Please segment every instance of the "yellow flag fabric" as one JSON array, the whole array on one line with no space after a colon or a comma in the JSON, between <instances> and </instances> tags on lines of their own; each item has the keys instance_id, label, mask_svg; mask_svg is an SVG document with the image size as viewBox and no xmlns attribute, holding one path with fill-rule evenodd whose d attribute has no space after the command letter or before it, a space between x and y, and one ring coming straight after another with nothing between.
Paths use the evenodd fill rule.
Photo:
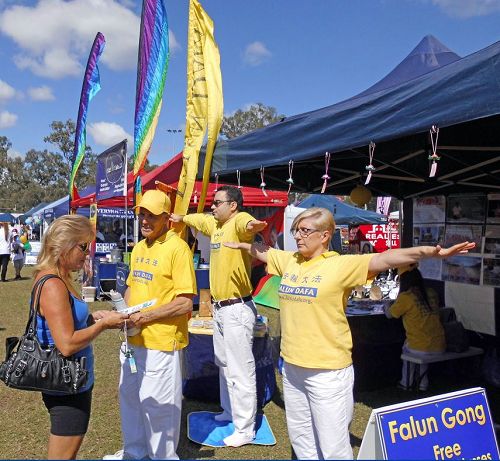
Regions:
<instances>
[{"instance_id":1,"label":"yellow flag fabric","mask_svg":"<svg viewBox=\"0 0 500 461\"><path fill-rule=\"evenodd\" d=\"M222 121L222 113L223 107L219 52L214 40L213 32L214 28L212 21L203 9L197 0L190 0L188 40L187 90L186 124L183 154L183 164L178 185L178 195L175 206L174 213L183 215L187 213L198 169L199 152L202 145L207 127L209 127L209 144L212 144L210 157L211 157Z\"/></svg>"},{"instance_id":2,"label":"yellow flag fabric","mask_svg":"<svg viewBox=\"0 0 500 461\"><path fill-rule=\"evenodd\" d=\"M202 189L197 211L202 212L204 208L209 181L212 158L214 150L222 123L223 115L223 101L222 80L220 66L220 56L219 51L214 39L213 34L207 37L204 51L206 79L208 94L208 137L203 174Z\"/></svg>"}]
</instances>

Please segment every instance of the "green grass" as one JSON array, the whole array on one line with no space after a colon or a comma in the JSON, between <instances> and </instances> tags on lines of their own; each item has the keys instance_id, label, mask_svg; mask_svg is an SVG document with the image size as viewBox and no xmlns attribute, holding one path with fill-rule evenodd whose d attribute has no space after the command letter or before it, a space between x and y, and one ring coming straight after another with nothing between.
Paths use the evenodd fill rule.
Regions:
<instances>
[{"instance_id":1,"label":"green grass","mask_svg":"<svg viewBox=\"0 0 500 461\"><path fill-rule=\"evenodd\" d=\"M89 431L80 450L79 459L97 459L122 447L118 398L118 385L119 371L118 352L120 341L117 331L109 331L101 335L95 342L96 368L96 381L93 396L93 409ZM45 458L49 424L48 416L39 393L13 390L0 383L0 412L4 428L0 433L0 459ZM186 416L189 412L203 410L218 411L218 405L188 399L184 400L181 438L178 453L181 459L291 459L291 449L287 434L280 378L277 374L278 389L273 399L264 409L277 441L276 446L266 447L250 445L236 449L204 447L190 442L186 435ZM24 280L0 283L0 359L4 359L6 337L19 335L23 332L28 313L28 304L32 279L26 278ZM404 392L391 387L370 392L359 392L355 394L355 412L351 430L351 440L356 456L372 408L416 398L414 394ZM432 393L436 394L479 384L476 382L465 382L460 383L436 382ZM279 311L261 307L261 313L268 316L271 330L279 333ZM100 309L110 307L107 303L94 303L91 308ZM30 277L32 269L27 267L23 269L23 277ZM8 277L13 278L13 272L10 264Z\"/></svg>"}]
</instances>

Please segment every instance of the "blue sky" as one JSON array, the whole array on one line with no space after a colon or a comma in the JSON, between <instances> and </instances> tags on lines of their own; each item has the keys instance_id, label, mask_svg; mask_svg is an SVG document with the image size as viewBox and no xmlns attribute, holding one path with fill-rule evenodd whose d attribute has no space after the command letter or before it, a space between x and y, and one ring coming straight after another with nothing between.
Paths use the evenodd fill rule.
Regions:
<instances>
[{"instance_id":1,"label":"blue sky","mask_svg":"<svg viewBox=\"0 0 500 461\"><path fill-rule=\"evenodd\" d=\"M201 0L201 4L214 21L216 40L220 48L224 98L224 113L228 115L253 103L261 102L288 116L330 105L363 91L388 73L428 34L432 34L458 55L464 56L500 40L500 0ZM50 123L55 120L76 119L84 69L93 39L99 30L106 36L107 44L100 61L101 90L91 102L87 120L87 142L97 154L126 137L132 150L137 55L141 2L137 0L54 0L22 1L0 0L0 135L6 136L12 143L11 155L23 155L30 149L52 149L42 139L50 133ZM170 29L171 55L160 119L149 159L155 164L163 163L183 147L183 133L172 134L166 130L183 129L185 121L187 28L188 0L165 0Z\"/></svg>"}]
</instances>

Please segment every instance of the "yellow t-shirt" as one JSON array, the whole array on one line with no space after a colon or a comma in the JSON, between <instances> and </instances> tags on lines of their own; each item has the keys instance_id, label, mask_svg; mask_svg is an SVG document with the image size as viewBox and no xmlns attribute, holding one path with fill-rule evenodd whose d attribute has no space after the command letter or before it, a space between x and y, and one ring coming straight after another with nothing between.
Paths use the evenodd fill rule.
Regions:
<instances>
[{"instance_id":1,"label":"yellow t-shirt","mask_svg":"<svg viewBox=\"0 0 500 461\"><path fill-rule=\"evenodd\" d=\"M430 313L426 308L419 300L415 294L410 291L401 292L390 308L390 314L396 318L402 317L403 323L406 333L408 346L412 349L425 352L443 352L446 348L445 334L439 317L438 308L439 303L437 294L433 289L426 289L427 295L432 310Z\"/></svg>"},{"instance_id":2,"label":"yellow t-shirt","mask_svg":"<svg viewBox=\"0 0 500 461\"><path fill-rule=\"evenodd\" d=\"M210 237L210 289L212 297L218 301L231 298L244 297L250 295L252 291L252 287L250 279L251 257L246 251L232 249L224 246L222 242L238 242L253 243L254 234L246 230L247 224L254 219L251 215L245 212L239 212L223 224L218 223L212 214L193 214L184 216L184 223Z\"/></svg>"},{"instance_id":3,"label":"yellow t-shirt","mask_svg":"<svg viewBox=\"0 0 500 461\"><path fill-rule=\"evenodd\" d=\"M130 272L126 283L130 288L129 307L156 298L156 304L146 310L151 310L168 303L181 294L196 294L196 281L194 271L192 254L186 242L179 237L175 232L170 231L155 241L152 245L148 246L145 239L139 242L133 249L130 260ZM187 346L188 342L188 315L183 315L168 318L143 326L140 334L129 338L130 344L156 350L166 351L179 350Z\"/></svg>"},{"instance_id":4,"label":"yellow t-shirt","mask_svg":"<svg viewBox=\"0 0 500 461\"><path fill-rule=\"evenodd\" d=\"M268 273L282 276L279 290L281 329L282 333L281 346L281 355L289 363L303 367L319 369L342 369L352 364L352 338L345 312L348 297L353 287L367 282L369 263L374 254L341 256L334 252L327 252L307 262L299 253L270 249L267 253L268 263Z\"/></svg>"}]
</instances>

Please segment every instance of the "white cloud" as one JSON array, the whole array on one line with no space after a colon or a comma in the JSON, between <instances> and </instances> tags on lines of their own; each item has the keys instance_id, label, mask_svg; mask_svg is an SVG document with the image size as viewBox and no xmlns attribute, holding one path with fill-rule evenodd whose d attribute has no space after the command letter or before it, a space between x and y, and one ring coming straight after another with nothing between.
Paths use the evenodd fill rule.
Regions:
<instances>
[{"instance_id":1,"label":"white cloud","mask_svg":"<svg viewBox=\"0 0 500 461\"><path fill-rule=\"evenodd\" d=\"M483 16L500 12L500 0L432 0L433 4L439 7L447 14L451 16L465 18L477 16Z\"/></svg>"},{"instance_id":2,"label":"white cloud","mask_svg":"<svg viewBox=\"0 0 500 461\"><path fill-rule=\"evenodd\" d=\"M35 6L14 5L6 8L0 15L0 31L14 41L20 50L15 59L15 64L22 68L31 70L34 74L51 78L62 78L66 76L81 75L84 66L94 38L98 30L106 36L107 43L99 62L114 70L131 69L136 67L140 17L115 0L40 0Z\"/></svg>"},{"instance_id":3,"label":"white cloud","mask_svg":"<svg viewBox=\"0 0 500 461\"><path fill-rule=\"evenodd\" d=\"M170 28L169 31L169 49L171 54L174 54L182 49L176 38L176 37L174 33Z\"/></svg>"},{"instance_id":4,"label":"white cloud","mask_svg":"<svg viewBox=\"0 0 500 461\"><path fill-rule=\"evenodd\" d=\"M18 157L23 158L26 156L12 148L9 148L7 152L8 157L13 158Z\"/></svg>"},{"instance_id":5,"label":"white cloud","mask_svg":"<svg viewBox=\"0 0 500 461\"><path fill-rule=\"evenodd\" d=\"M9 99L13 98L16 94L16 90L11 86L7 83L2 80L0 80L0 101Z\"/></svg>"},{"instance_id":6,"label":"white cloud","mask_svg":"<svg viewBox=\"0 0 500 461\"><path fill-rule=\"evenodd\" d=\"M54 100L55 98L52 90L53 89L48 86L44 85L45 86L36 87L32 87L28 89L28 93L32 100L37 101L47 101Z\"/></svg>"},{"instance_id":7,"label":"white cloud","mask_svg":"<svg viewBox=\"0 0 500 461\"><path fill-rule=\"evenodd\" d=\"M4 111L0 112L0 128L8 128L13 126L16 124L18 117L16 114L11 113L7 111Z\"/></svg>"},{"instance_id":8,"label":"white cloud","mask_svg":"<svg viewBox=\"0 0 500 461\"><path fill-rule=\"evenodd\" d=\"M247 46L244 53L243 58L244 63L253 66L257 66L268 60L272 57L272 53L268 50L264 43L257 41L252 43Z\"/></svg>"},{"instance_id":9,"label":"white cloud","mask_svg":"<svg viewBox=\"0 0 500 461\"><path fill-rule=\"evenodd\" d=\"M108 66L111 70L127 70L136 68L140 23L140 15L127 7L134 3L124 0L39 0L35 6L26 6L15 4L7 7L0 14L0 32L12 39L20 50L14 58L15 64L22 69L28 69L36 75L56 79L72 76L80 76L83 71L92 43L98 31L102 32L106 39L106 45L99 64ZM169 30L170 51L172 55L181 48L173 32Z\"/></svg>"},{"instance_id":10,"label":"white cloud","mask_svg":"<svg viewBox=\"0 0 500 461\"><path fill-rule=\"evenodd\" d=\"M128 142L129 150L133 147L133 136L126 132L124 128L116 123L102 122L91 123L87 128L87 131L92 137L96 144L106 147L110 147L126 138Z\"/></svg>"}]
</instances>

